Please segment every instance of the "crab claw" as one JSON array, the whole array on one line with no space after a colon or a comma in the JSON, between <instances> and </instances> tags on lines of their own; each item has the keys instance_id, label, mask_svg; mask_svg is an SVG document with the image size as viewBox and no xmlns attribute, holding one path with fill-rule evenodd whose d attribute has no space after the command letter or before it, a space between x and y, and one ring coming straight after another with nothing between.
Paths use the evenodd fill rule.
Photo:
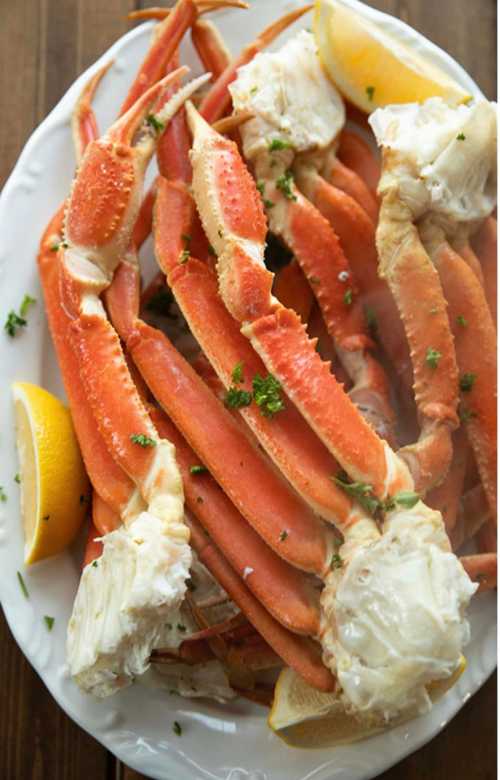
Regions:
<instances>
[{"instance_id":1,"label":"crab claw","mask_svg":"<svg viewBox=\"0 0 500 780\"><path fill-rule=\"evenodd\" d=\"M178 91L161 109L154 117L152 124L135 142L134 137L155 104L160 101L163 93L170 83L188 71L186 67L171 73L147 91L109 130L104 136L89 145L82 160L69 200L65 221L65 240L69 247L99 266L108 280L119 258L128 248L131 232L139 211L145 170L154 151L159 134L186 99L203 83L209 78L208 74L192 81Z\"/></svg>"}]
</instances>

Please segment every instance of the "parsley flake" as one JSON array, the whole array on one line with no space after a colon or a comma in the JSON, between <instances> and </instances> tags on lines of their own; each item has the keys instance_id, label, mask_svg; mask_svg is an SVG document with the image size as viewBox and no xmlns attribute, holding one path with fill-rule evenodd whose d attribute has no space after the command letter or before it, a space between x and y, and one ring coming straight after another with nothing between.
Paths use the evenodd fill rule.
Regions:
<instances>
[{"instance_id":1,"label":"parsley flake","mask_svg":"<svg viewBox=\"0 0 500 780\"><path fill-rule=\"evenodd\" d=\"M208 249L208 254L212 256L216 256L216 253L212 245L209 244Z\"/></svg>"},{"instance_id":2,"label":"parsley flake","mask_svg":"<svg viewBox=\"0 0 500 780\"><path fill-rule=\"evenodd\" d=\"M341 557L338 553L337 553L332 556L332 558L330 562L330 568L333 570L337 569L342 568L343 564L343 561Z\"/></svg>"},{"instance_id":3,"label":"parsley flake","mask_svg":"<svg viewBox=\"0 0 500 780\"><path fill-rule=\"evenodd\" d=\"M272 417L286 407L281 396L281 384L273 375L269 374L265 377L256 374L252 382L254 400L264 417Z\"/></svg>"},{"instance_id":4,"label":"parsley flake","mask_svg":"<svg viewBox=\"0 0 500 780\"><path fill-rule=\"evenodd\" d=\"M192 236L189 234L182 234L181 237L184 242L185 242L186 248L189 248L190 245L192 240Z\"/></svg>"},{"instance_id":5,"label":"parsley flake","mask_svg":"<svg viewBox=\"0 0 500 780\"><path fill-rule=\"evenodd\" d=\"M263 195L264 195L265 187L265 182L262 180L258 180L256 183L256 187L260 194Z\"/></svg>"},{"instance_id":6,"label":"parsley flake","mask_svg":"<svg viewBox=\"0 0 500 780\"><path fill-rule=\"evenodd\" d=\"M348 494L357 500L359 504L373 516L382 508L381 503L377 497L373 494L373 487L369 484L361 482L347 482L348 477L344 472L340 472L340 474L332 478L334 482Z\"/></svg>"},{"instance_id":7,"label":"parsley flake","mask_svg":"<svg viewBox=\"0 0 500 780\"><path fill-rule=\"evenodd\" d=\"M253 95L254 95L258 92L258 88L257 86L253 86L250 90L250 94Z\"/></svg>"},{"instance_id":8,"label":"parsley flake","mask_svg":"<svg viewBox=\"0 0 500 780\"><path fill-rule=\"evenodd\" d=\"M266 198L264 198L263 203L265 207L265 208L270 209L274 207L275 205L276 204L272 201Z\"/></svg>"},{"instance_id":9,"label":"parsley flake","mask_svg":"<svg viewBox=\"0 0 500 780\"><path fill-rule=\"evenodd\" d=\"M45 615L44 617L44 621L46 625L49 632L52 631L53 626L55 621L55 618L50 616Z\"/></svg>"},{"instance_id":10,"label":"parsley flake","mask_svg":"<svg viewBox=\"0 0 500 780\"><path fill-rule=\"evenodd\" d=\"M97 568L98 566L98 560L94 560L92 563L92 567Z\"/></svg>"},{"instance_id":11,"label":"parsley flake","mask_svg":"<svg viewBox=\"0 0 500 780\"><path fill-rule=\"evenodd\" d=\"M288 536L288 532L285 530L280 531L279 540L282 542L286 540Z\"/></svg>"},{"instance_id":12,"label":"parsley flake","mask_svg":"<svg viewBox=\"0 0 500 780\"><path fill-rule=\"evenodd\" d=\"M367 86L366 88L366 92L367 96L370 101L373 101L375 91L375 87L373 86Z\"/></svg>"},{"instance_id":13,"label":"parsley flake","mask_svg":"<svg viewBox=\"0 0 500 780\"><path fill-rule=\"evenodd\" d=\"M228 389L224 398L224 403L227 408L234 409L245 407L250 405L252 401L252 395L250 392L242 390L233 386Z\"/></svg>"},{"instance_id":14,"label":"parsley flake","mask_svg":"<svg viewBox=\"0 0 500 780\"><path fill-rule=\"evenodd\" d=\"M431 347L430 346L427 350L425 361L430 368L435 369L437 368L442 356L442 354L437 350Z\"/></svg>"},{"instance_id":15,"label":"parsley flake","mask_svg":"<svg viewBox=\"0 0 500 780\"><path fill-rule=\"evenodd\" d=\"M277 151L286 150L292 148L292 144L288 141L277 138L270 141L268 145L268 151L273 152Z\"/></svg>"},{"instance_id":16,"label":"parsley flake","mask_svg":"<svg viewBox=\"0 0 500 780\"><path fill-rule=\"evenodd\" d=\"M473 419L477 418L477 412L466 408L464 408L459 410L459 418L462 423L466 423Z\"/></svg>"},{"instance_id":17,"label":"parsley flake","mask_svg":"<svg viewBox=\"0 0 500 780\"><path fill-rule=\"evenodd\" d=\"M130 440L134 443L139 445L143 447L152 447L156 446L156 441L153 439L143 434L134 434L130 436Z\"/></svg>"},{"instance_id":18,"label":"parsley flake","mask_svg":"<svg viewBox=\"0 0 500 780\"><path fill-rule=\"evenodd\" d=\"M190 250L188 249L184 249L180 254L179 258L179 262L180 264L184 264L189 260L190 256Z\"/></svg>"},{"instance_id":19,"label":"parsley flake","mask_svg":"<svg viewBox=\"0 0 500 780\"><path fill-rule=\"evenodd\" d=\"M21 572L17 571L17 577L22 591L26 599L29 599L29 593L22 575Z\"/></svg>"},{"instance_id":20,"label":"parsley flake","mask_svg":"<svg viewBox=\"0 0 500 780\"><path fill-rule=\"evenodd\" d=\"M468 323L466 319L463 315L458 315L456 319L457 319L457 324L461 326L462 327L467 327Z\"/></svg>"},{"instance_id":21,"label":"parsley flake","mask_svg":"<svg viewBox=\"0 0 500 780\"><path fill-rule=\"evenodd\" d=\"M4 503L7 501L7 495L5 492L3 487L1 485L0 487L0 501Z\"/></svg>"},{"instance_id":22,"label":"parsley flake","mask_svg":"<svg viewBox=\"0 0 500 780\"><path fill-rule=\"evenodd\" d=\"M7 316L7 319L3 327L10 337L14 337L16 334L18 328L27 326L27 320L19 315L13 310L10 310Z\"/></svg>"},{"instance_id":23,"label":"parsley flake","mask_svg":"<svg viewBox=\"0 0 500 780\"><path fill-rule=\"evenodd\" d=\"M195 464L197 465L190 466L190 474L192 475L196 475L205 473L209 470L203 465Z\"/></svg>"},{"instance_id":24,"label":"parsley flake","mask_svg":"<svg viewBox=\"0 0 500 780\"><path fill-rule=\"evenodd\" d=\"M180 737L182 734L182 728L178 721L174 721L173 724L172 729L174 733L175 734Z\"/></svg>"},{"instance_id":25,"label":"parsley flake","mask_svg":"<svg viewBox=\"0 0 500 780\"><path fill-rule=\"evenodd\" d=\"M240 361L235 366L232 372L232 380L234 384L241 384L244 380L243 370L244 368L244 363Z\"/></svg>"},{"instance_id":26,"label":"parsley flake","mask_svg":"<svg viewBox=\"0 0 500 780\"><path fill-rule=\"evenodd\" d=\"M461 132L456 136L456 140L462 141L466 139L465 133Z\"/></svg>"},{"instance_id":27,"label":"parsley flake","mask_svg":"<svg viewBox=\"0 0 500 780\"><path fill-rule=\"evenodd\" d=\"M159 120L157 118L154 114L148 114L145 121L156 133L160 133L165 129L165 124Z\"/></svg>"},{"instance_id":28,"label":"parsley flake","mask_svg":"<svg viewBox=\"0 0 500 780\"><path fill-rule=\"evenodd\" d=\"M372 334L376 333L378 326L377 318L374 309L368 306L365 306L364 311L366 323L368 329Z\"/></svg>"},{"instance_id":29,"label":"parsley flake","mask_svg":"<svg viewBox=\"0 0 500 780\"><path fill-rule=\"evenodd\" d=\"M14 478L14 481L18 484L20 484L21 480L20 475L21 474L17 473Z\"/></svg>"},{"instance_id":30,"label":"parsley flake","mask_svg":"<svg viewBox=\"0 0 500 780\"><path fill-rule=\"evenodd\" d=\"M469 372L465 372L460 378L459 383L459 387L462 392L470 392L475 384L477 377L476 373Z\"/></svg>"},{"instance_id":31,"label":"parsley flake","mask_svg":"<svg viewBox=\"0 0 500 780\"><path fill-rule=\"evenodd\" d=\"M288 169L285 173L280 176L276 181L276 186L284 195L286 199L293 201L297 201L297 197L294 193L292 189L294 179L292 171Z\"/></svg>"},{"instance_id":32,"label":"parsley flake","mask_svg":"<svg viewBox=\"0 0 500 780\"><path fill-rule=\"evenodd\" d=\"M27 294L26 293L21 304L19 312L21 317L25 317L31 305L36 304L36 299Z\"/></svg>"},{"instance_id":33,"label":"parsley flake","mask_svg":"<svg viewBox=\"0 0 500 780\"><path fill-rule=\"evenodd\" d=\"M348 306L352 305L353 297L353 292L351 288L348 288L344 294L343 299L344 304Z\"/></svg>"},{"instance_id":34,"label":"parsley flake","mask_svg":"<svg viewBox=\"0 0 500 780\"><path fill-rule=\"evenodd\" d=\"M399 491L392 499L388 499L388 503L392 501L396 504L404 507L410 509L414 507L418 502L420 500L420 496L416 493L412 491Z\"/></svg>"}]
</instances>

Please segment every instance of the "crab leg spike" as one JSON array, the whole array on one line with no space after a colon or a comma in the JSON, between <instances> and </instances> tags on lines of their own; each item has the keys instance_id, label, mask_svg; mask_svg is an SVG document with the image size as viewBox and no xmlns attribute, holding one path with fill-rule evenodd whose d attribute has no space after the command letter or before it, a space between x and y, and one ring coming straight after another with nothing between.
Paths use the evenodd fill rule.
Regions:
<instances>
[{"instance_id":1,"label":"crab leg spike","mask_svg":"<svg viewBox=\"0 0 500 780\"><path fill-rule=\"evenodd\" d=\"M274 553L251 528L209 474L192 475L190 468L198 462L198 458L168 418L159 410L151 410L150 414L160 434L172 441L176 448L176 456L183 479L187 505L249 588L262 604L280 623L296 633L313 636L319 633L319 605L317 594L302 573L292 567Z\"/></svg>"},{"instance_id":2,"label":"crab leg spike","mask_svg":"<svg viewBox=\"0 0 500 780\"><path fill-rule=\"evenodd\" d=\"M195 6L196 6L198 14L208 13L221 8L233 8L248 9L249 5L243 0L204 0L193 0ZM172 15L175 9L162 7L149 7L151 8L139 9L132 11L127 14L127 18L132 21L153 20L163 20Z\"/></svg>"},{"instance_id":3,"label":"crab leg spike","mask_svg":"<svg viewBox=\"0 0 500 780\"><path fill-rule=\"evenodd\" d=\"M219 77L202 102L199 109L201 114L208 122L212 123L224 115L231 105L231 97L227 87L235 79L237 69L252 60L258 52L267 46L280 34L298 19L313 8L312 4L294 10L283 16L264 30L253 43L247 45Z\"/></svg>"},{"instance_id":4,"label":"crab leg spike","mask_svg":"<svg viewBox=\"0 0 500 780\"><path fill-rule=\"evenodd\" d=\"M367 185L375 195L380 177L380 164L376 155L367 142L357 133L347 129L343 129L340 135L338 151L338 157L343 164L356 173Z\"/></svg>"},{"instance_id":5,"label":"crab leg spike","mask_svg":"<svg viewBox=\"0 0 500 780\"><path fill-rule=\"evenodd\" d=\"M112 65L114 61L110 60L91 77L84 87L80 95L73 111L71 120L73 140L77 164L81 161L85 150L89 143L98 137L99 133L94 112L91 104L98 86L104 76Z\"/></svg>"},{"instance_id":6,"label":"crab leg spike","mask_svg":"<svg viewBox=\"0 0 500 780\"><path fill-rule=\"evenodd\" d=\"M216 27L212 22L204 20L199 20L191 27L191 36L193 44L200 58L205 70L212 73L213 80L216 80L229 65L231 61L231 56L221 36Z\"/></svg>"},{"instance_id":7,"label":"crab leg spike","mask_svg":"<svg viewBox=\"0 0 500 780\"><path fill-rule=\"evenodd\" d=\"M231 568L221 554L211 543L200 527L189 520L192 544L200 559L243 612L259 633L280 657L312 686L324 691L332 691L336 685L334 679L323 664L315 644L309 640L290 633L269 615Z\"/></svg>"}]
</instances>

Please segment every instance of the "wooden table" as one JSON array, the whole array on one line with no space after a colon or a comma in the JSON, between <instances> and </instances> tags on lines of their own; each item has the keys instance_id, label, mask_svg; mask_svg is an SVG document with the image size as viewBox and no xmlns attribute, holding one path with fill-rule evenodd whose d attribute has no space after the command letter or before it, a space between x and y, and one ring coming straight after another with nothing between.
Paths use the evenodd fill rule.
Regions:
<instances>
[{"instance_id":1,"label":"wooden table","mask_svg":"<svg viewBox=\"0 0 500 780\"><path fill-rule=\"evenodd\" d=\"M125 0L0 0L0 99L2 108L0 126L0 187L4 182L31 131L47 114L79 73L97 59L129 26L125 18L127 11L153 3ZM15 644L1 614L0 622L0 777L4 780L101 780L139 778L78 727L60 710ZM493 676L442 733L428 745L383 775L384 780L442 780L449 777L471 780L493 780L496 776L496 680ZM400 17L446 50L460 62L478 83L489 98L495 98L496 0L371 0L370 4Z\"/></svg>"}]
</instances>

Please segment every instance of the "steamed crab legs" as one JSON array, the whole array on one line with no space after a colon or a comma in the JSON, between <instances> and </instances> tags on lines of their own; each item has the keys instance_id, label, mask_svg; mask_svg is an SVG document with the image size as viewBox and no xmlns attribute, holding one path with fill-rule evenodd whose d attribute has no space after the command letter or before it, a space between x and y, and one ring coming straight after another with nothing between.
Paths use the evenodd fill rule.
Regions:
<instances>
[{"instance_id":1,"label":"steamed crab legs","mask_svg":"<svg viewBox=\"0 0 500 780\"><path fill-rule=\"evenodd\" d=\"M71 404L74 408L75 424L93 483L100 493L106 497L106 502L97 497L95 519L105 535L118 527L120 515L126 520L142 509L143 505L132 482L112 459L100 435L78 375L79 369L78 362L68 340L71 322L59 299L58 275L60 260L54 250L59 242L62 225L62 209L49 227L43 240L39 261L50 324ZM275 644L286 646L284 651L285 660L306 676L311 683L324 689L332 686L331 677L321 664L311 644L290 635L271 618L266 616L262 608L258 608L241 582L239 589L233 581L232 592L235 600L244 607L249 600L254 623L263 622L266 636ZM288 611L300 604L300 583L294 582L293 571L272 554L257 537L253 538L246 532L247 560L252 562L253 549L259 551L256 566L264 564L275 572L280 591L273 590L270 582L268 586L275 595L275 612L280 612L280 601ZM229 522L236 523L239 517L220 493L219 498L205 486L206 511L202 513L204 517L222 512ZM303 589L302 604L312 617L314 613L314 593ZM304 633L315 633L314 625L309 622L303 627ZM184 480L189 485L189 470L184 463ZM196 507L201 511L198 505L201 489L197 486ZM195 456L187 454L188 460L192 462ZM161 427L162 419L157 417L157 422ZM277 640L272 640L275 632ZM219 555L219 567L222 560Z\"/></svg>"},{"instance_id":2,"label":"steamed crab legs","mask_svg":"<svg viewBox=\"0 0 500 780\"><path fill-rule=\"evenodd\" d=\"M371 122L383 151L384 163L380 187L382 205L377 237L381 273L387 278L396 298L411 346L419 411L431 421L455 425L455 396L451 382L462 391L461 414L490 506L492 517L496 516L496 332L481 282L470 262L453 249L451 243L458 245L467 258L465 236L476 228L479 220L493 208L496 193L491 152L496 130L496 118L492 107L485 101L453 110L438 99L430 99L420 108L413 105L396 113L392 107L374 112ZM424 135L439 125L443 128L432 149L433 156L425 168L406 139L408 132ZM440 374L441 392L438 398L429 396L427 378L430 367L436 377ZM460 379L455 368L450 376L450 334L453 338ZM412 295L404 294L409 278ZM426 307L414 304L425 297ZM430 189L437 193L431 199Z\"/></svg>"}]
</instances>

